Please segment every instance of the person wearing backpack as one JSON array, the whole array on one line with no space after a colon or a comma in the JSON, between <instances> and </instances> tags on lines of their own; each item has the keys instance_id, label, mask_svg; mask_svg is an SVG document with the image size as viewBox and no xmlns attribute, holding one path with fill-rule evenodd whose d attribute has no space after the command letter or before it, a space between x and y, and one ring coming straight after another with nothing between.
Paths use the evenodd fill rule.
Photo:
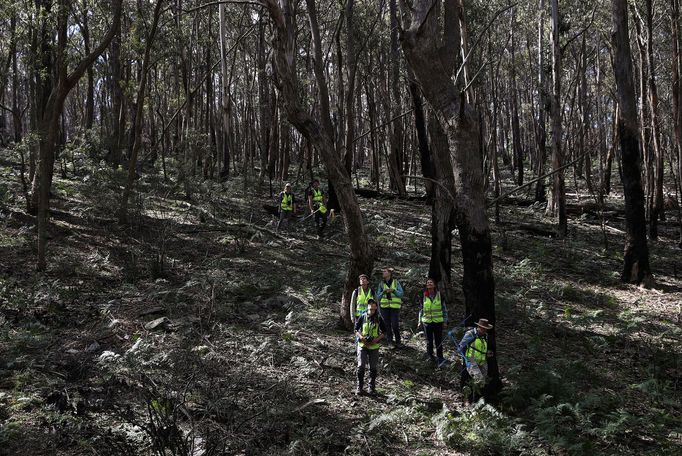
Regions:
<instances>
[{"instance_id":1,"label":"person wearing backpack","mask_svg":"<svg viewBox=\"0 0 682 456\"><path fill-rule=\"evenodd\" d=\"M317 228L318 238L323 238L324 230L326 226L328 217L326 203L327 205L327 199L320 187L320 183L318 179L314 179L307 193L308 204L311 214L314 214L315 222Z\"/></svg>"},{"instance_id":2,"label":"person wearing backpack","mask_svg":"<svg viewBox=\"0 0 682 456\"><path fill-rule=\"evenodd\" d=\"M382 281L377 288L375 296L379 299L380 305L381 316L386 323L387 327L386 337L389 343L394 343L394 348L401 348L400 324L399 320L403 294L403 289L399 281L394 278L394 268L384 268L382 272Z\"/></svg>"},{"instance_id":3,"label":"person wearing backpack","mask_svg":"<svg viewBox=\"0 0 682 456\"><path fill-rule=\"evenodd\" d=\"M291 184L287 183L284 188L284 189L279 195L279 221L277 227L277 233L282 228L287 227L295 212L295 202Z\"/></svg>"},{"instance_id":4,"label":"person wearing backpack","mask_svg":"<svg viewBox=\"0 0 682 456\"><path fill-rule=\"evenodd\" d=\"M374 298L369 298L367 304L367 311L358 317L355 323L355 330L357 342L357 386L355 394L360 395L364 394L364 381L366 368L369 367L370 380L369 387L369 394L376 394L376 379L378 371L380 342L384 339L386 328L384 321L379 315L377 308L377 304Z\"/></svg>"},{"instance_id":5,"label":"person wearing backpack","mask_svg":"<svg viewBox=\"0 0 682 456\"><path fill-rule=\"evenodd\" d=\"M374 299L374 294L369 284L369 280L368 276L364 274L360 274L359 281L360 286L356 289L353 292L350 303L350 312L351 318L354 324L361 315L367 311L367 304L370 299Z\"/></svg>"},{"instance_id":6,"label":"person wearing backpack","mask_svg":"<svg viewBox=\"0 0 682 456\"><path fill-rule=\"evenodd\" d=\"M470 402L475 402L482 394L487 382L487 370L488 372L487 360L494 355L492 351L488 350L488 331L494 327L487 319L482 318L476 323L474 327L467 331L464 335L458 346L458 351L464 362L465 369L462 370L460 387L464 388L470 388L469 398Z\"/></svg>"},{"instance_id":7,"label":"person wearing backpack","mask_svg":"<svg viewBox=\"0 0 682 456\"><path fill-rule=\"evenodd\" d=\"M428 358L435 362L439 368L445 364L445 359L443 356L443 327L448 323L448 314L445 300L436 286L436 280L432 278L428 278L426 282L426 287L422 294L418 296L419 300L419 321L423 326L426 338L426 351ZM434 357L434 342L437 357Z\"/></svg>"}]
</instances>

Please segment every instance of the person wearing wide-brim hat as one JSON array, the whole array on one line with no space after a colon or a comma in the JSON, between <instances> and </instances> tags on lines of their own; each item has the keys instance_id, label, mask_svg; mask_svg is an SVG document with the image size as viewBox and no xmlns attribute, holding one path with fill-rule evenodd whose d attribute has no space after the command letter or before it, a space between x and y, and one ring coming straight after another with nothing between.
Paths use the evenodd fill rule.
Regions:
<instances>
[{"instance_id":1,"label":"person wearing wide-brim hat","mask_svg":"<svg viewBox=\"0 0 682 456\"><path fill-rule=\"evenodd\" d=\"M488 331L492 329L493 325L485 318L481 318L476 322L474 327L467 331L464 335L458 346L458 351L464 362L465 369L462 369L461 378L461 388L471 388L468 395L470 401L473 402L480 396L488 380L487 375L488 368L487 359L493 356L493 352L488 349Z\"/></svg>"}]
</instances>

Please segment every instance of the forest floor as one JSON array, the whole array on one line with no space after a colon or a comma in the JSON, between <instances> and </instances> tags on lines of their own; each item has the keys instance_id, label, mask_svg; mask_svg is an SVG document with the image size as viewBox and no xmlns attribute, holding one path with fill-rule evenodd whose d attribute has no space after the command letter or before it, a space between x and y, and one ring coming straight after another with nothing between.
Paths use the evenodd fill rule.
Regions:
<instances>
[{"instance_id":1,"label":"forest floor","mask_svg":"<svg viewBox=\"0 0 682 456\"><path fill-rule=\"evenodd\" d=\"M682 450L682 366L682 261L675 213L661 227L660 241L649 243L656 287L648 290L619 282L624 236L622 197L615 191L607 201L605 228L589 197L570 195L569 237L560 240L548 235L555 229L541 206L526 202L524 193L502 203L500 224L492 223L497 307L497 353L505 387L499 404L464 406L458 389L460 364L437 369L423 360L424 340L416 330L417 309L410 303L424 282L430 254L430 210L423 202L359 198L371 236L379 248L375 266L394 265L408 297L403 308L404 350L381 349L380 397L354 397L354 344L352 334L338 327L338 305L349 251L340 217L330 223L327 240L317 240L311 218L283 235L274 234L273 219L260 206L272 202L266 185L248 185L239 177L222 184L207 182L194 186L189 201L182 186L166 183L161 176L143 176L138 183L139 196L131 207L130 225L120 226L114 217L124 173L84 166L76 175L55 176L48 272L35 274L35 218L26 214L14 165L2 162L0 182L0 454L116 455L121 454L347 454L351 455L506 454L679 454ZM454 283L460 282L459 240L454 236ZM462 301L449 304L450 315L465 317ZM454 360L451 344L445 354Z\"/></svg>"}]
</instances>

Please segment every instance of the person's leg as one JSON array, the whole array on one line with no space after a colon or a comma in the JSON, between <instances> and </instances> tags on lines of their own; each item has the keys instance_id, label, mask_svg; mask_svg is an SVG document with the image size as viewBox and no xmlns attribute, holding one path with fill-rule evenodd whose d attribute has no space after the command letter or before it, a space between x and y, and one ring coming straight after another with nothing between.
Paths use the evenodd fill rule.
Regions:
<instances>
[{"instance_id":1,"label":"person's leg","mask_svg":"<svg viewBox=\"0 0 682 456\"><path fill-rule=\"evenodd\" d=\"M315 215L315 222L318 236L322 236L322 215L320 212L316 212Z\"/></svg>"},{"instance_id":2,"label":"person's leg","mask_svg":"<svg viewBox=\"0 0 682 456\"><path fill-rule=\"evenodd\" d=\"M328 219L328 214L326 211L324 214L320 214L321 219L321 223L319 228L320 234L321 235L323 235L323 233L326 227Z\"/></svg>"},{"instance_id":3,"label":"person's leg","mask_svg":"<svg viewBox=\"0 0 682 456\"><path fill-rule=\"evenodd\" d=\"M468 401L472 403L474 402L474 398L473 385L472 379L466 367L464 365L461 370L460 377L460 387L462 390L464 398L464 401Z\"/></svg>"},{"instance_id":4,"label":"person's leg","mask_svg":"<svg viewBox=\"0 0 682 456\"><path fill-rule=\"evenodd\" d=\"M433 356L433 346L434 336L432 323L428 323L424 324L426 338L427 340L427 354L432 360Z\"/></svg>"},{"instance_id":5,"label":"person's leg","mask_svg":"<svg viewBox=\"0 0 682 456\"><path fill-rule=\"evenodd\" d=\"M279 214L279 218L277 226L277 231L278 233L281 227L282 227L285 216L285 211L284 211L280 209Z\"/></svg>"},{"instance_id":6,"label":"person's leg","mask_svg":"<svg viewBox=\"0 0 682 456\"><path fill-rule=\"evenodd\" d=\"M400 318L400 309L394 307L391 311L391 318L392 330L394 334L395 342L396 347L401 344L400 327L399 316Z\"/></svg>"},{"instance_id":7,"label":"person's leg","mask_svg":"<svg viewBox=\"0 0 682 456\"><path fill-rule=\"evenodd\" d=\"M444 357L443 356L443 346L442 348L443 340L443 323L434 323L433 330L434 340L436 345L436 349L437 357L439 363L443 361Z\"/></svg>"},{"instance_id":8,"label":"person's leg","mask_svg":"<svg viewBox=\"0 0 682 456\"><path fill-rule=\"evenodd\" d=\"M376 377L378 372L379 354L379 350L378 349L374 350L370 350L369 353L370 380L369 388L369 392L373 395L376 391Z\"/></svg>"},{"instance_id":9,"label":"person's leg","mask_svg":"<svg viewBox=\"0 0 682 456\"><path fill-rule=\"evenodd\" d=\"M387 343L393 343L393 332L391 324L392 313L392 309L387 307L381 307L380 310L381 317L384 321L386 329L386 337Z\"/></svg>"},{"instance_id":10,"label":"person's leg","mask_svg":"<svg viewBox=\"0 0 682 456\"><path fill-rule=\"evenodd\" d=\"M366 350L358 346L357 351L357 383L356 394L360 394L364 392L364 384L365 368L368 363L367 355Z\"/></svg>"}]
</instances>

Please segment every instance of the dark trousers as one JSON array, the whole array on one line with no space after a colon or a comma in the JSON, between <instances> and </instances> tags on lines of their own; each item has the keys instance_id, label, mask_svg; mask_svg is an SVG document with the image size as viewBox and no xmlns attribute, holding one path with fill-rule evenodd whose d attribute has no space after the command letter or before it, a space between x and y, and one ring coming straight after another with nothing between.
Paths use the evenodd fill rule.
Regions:
<instances>
[{"instance_id":1,"label":"dark trousers","mask_svg":"<svg viewBox=\"0 0 682 456\"><path fill-rule=\"evenodd\" d=\"M380 312L381 316L385 323L386 327L386 338L389 343L394 342L394 336L396 345L400 344L401 340L399 322L400 313L400 309L398 308L381 307Z\"/></svg>"},{"instance_id":2,"label":"dark trousers","mask_svg":"<svg viewBox=\"0 0 682 456\"><path fill-rule=\"evenodd\" d=\"M366 367L369 366L370 376L370 391L374 392L375 387L379 361L379 349L373 349L361 348L358 344L357 351L357 379L359 390L363 389Z\"/></svg>"},{"instance_id":3,"label":"dark trousers","mask_svg":"<svg viewBox=\"0 0 682 456\"><path fill-rule=\"evenodd\" d=\"M280 209L279 221L277 227L278 232L281 228L288 228L289 223L292 218L293 220L293 211L288 211L282 210Z\"/></svg>"},{"instance_id":4,"label":"dark trousers","mask_svg":"<svg viewBox=\"0 0 682 456\"><path fill-rule=\"evenodd\" d=\"M442 346L443 336L443 323L442 322L438 323L425 323L425 331L427 342L427 353L429 356L433 356L434 346L435 341L437 357L439 361L443 359L443 350Z\"/></svg>"},{"instance_id":5,"label":"dark trousers","mask_svg":"<svg viewBox=\"0 0 682 456\"><path fill-rule=\"evenodd\" d=\"M324 214L319 211L315 213L315 223L317 228L318 234L318 235L322 236L324 230L327 224L328 216L327 212L324 213Z\"/></svg>"}]
</instances>

